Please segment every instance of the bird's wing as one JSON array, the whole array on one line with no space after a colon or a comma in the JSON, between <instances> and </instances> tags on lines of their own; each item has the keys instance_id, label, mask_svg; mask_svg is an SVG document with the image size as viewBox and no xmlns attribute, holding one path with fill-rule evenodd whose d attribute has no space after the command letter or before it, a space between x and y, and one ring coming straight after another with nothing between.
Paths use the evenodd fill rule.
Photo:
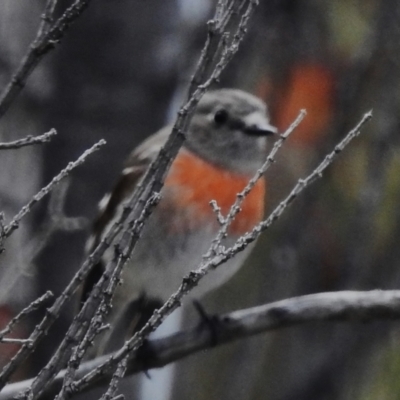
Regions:
<instances>
[{"instance_id":1,"label":"bird's wing","mask_svg":"<svg viewBox=\"0 0 400 400\"><path fill-rule=\"evenodd\" d=\"M120 177L112 192L103 197L99 204L99 213L92 226L92 231L86 247L88 253L92 252L99 243L109 227L118 215L124 202L130 197L138 183L139 183L151 162L155 159L159 151L166 141L172 128L168 126L148 138L130 154ZM81 305L88 297L93 287L99 280L104 270L104 264L101 262L94 266L85 281L82 288L80 298Z\"/></svg>"}]
</instances>

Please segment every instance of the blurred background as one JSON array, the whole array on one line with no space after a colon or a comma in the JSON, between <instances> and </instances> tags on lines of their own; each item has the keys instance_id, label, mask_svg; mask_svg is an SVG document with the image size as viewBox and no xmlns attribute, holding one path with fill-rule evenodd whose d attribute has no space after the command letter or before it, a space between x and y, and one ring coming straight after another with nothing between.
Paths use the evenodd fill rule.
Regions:
<instances>
[{"instance_id":1,"label":"blurred background","mask_svg":"<svg viewBox=\"0 0 400 400\"><path fill-rule=\"evenodd\" d=\"M209 313L221 313L300 295L325 291L399 288L400 184L400 0L353 0L272 0L261 1L242 47L222 77L219 87L238 87L259 95L269 104L272 121L282 132L304 107L309 114L279 154L277 163L267 172L267 213L297 180L313 169L326 153L357 123L363 113L373 109L374 117L363 133L340 157L321 180L306 191L262 238L246 266L229 283L202 301ZM44 60L31 76L25 89L0 122L1 142L43 133L53 127L60 133L49 144L0 153L0 207L8 220L52 177L100 138L107 139L107 145L71 175L69 182L36 209L6 243L6 252L1 256L0 325L48 288L59 294L82 262L86 237L101 196L111 188L130 149L174 117L206 37L205 21L213 14L214 0L127 1L101 0L92 3L67 34L61 45ZM176 363L177 377L168 396L175 399L319 400L324 399L400 399L400 326L398 322L312 324L271 332L200 353ZM0 5L0 88L4 87L35 36L45 1L1 0ZM73 314L71 305L53 328L49 337L15 379L30 377L42 367L65 332ZM14 334L27 336L36 316ZM0 357L6 360L15 348L1 347ZM59 13L72 2L63 0L59 4ZM197 321L188 315L186 327Z\"/></svg>"}]
</instances>

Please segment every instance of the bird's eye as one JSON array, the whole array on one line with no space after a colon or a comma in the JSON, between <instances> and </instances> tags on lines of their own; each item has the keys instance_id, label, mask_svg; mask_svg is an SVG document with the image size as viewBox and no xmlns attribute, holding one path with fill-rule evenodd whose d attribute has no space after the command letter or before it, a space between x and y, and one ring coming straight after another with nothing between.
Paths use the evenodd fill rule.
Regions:
<instances>
[{"instance_id":1,"label":"bird's eye","mask_svg":"<svg viewBox=\"0 0 400 400\"><path fill-rule=\"evenodd\" d=\"M229 116L228 112L224 109L217 110L214 116L214 120L217 125L221 125L225 124L228 120Z\"/></svg>"}]
</instances>

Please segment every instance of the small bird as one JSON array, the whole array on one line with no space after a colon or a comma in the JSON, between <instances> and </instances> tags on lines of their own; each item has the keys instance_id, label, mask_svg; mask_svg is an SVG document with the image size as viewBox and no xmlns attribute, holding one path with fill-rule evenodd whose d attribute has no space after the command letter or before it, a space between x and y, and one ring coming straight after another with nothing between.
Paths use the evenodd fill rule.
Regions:
<instances>
[{"instance_id":1,"label":"small bird","mask_svg":"<svg viewBox=\"0 0 400 400\"><path fill-rule=\"evenodd\" d=\"M150 317L179 286L184 276L199 265L220 228L216 216L209 203L215 199L223 215L227 214L237 195L245 186L265 160L267 147L267 137L278 131L270 123L266 105L257 97L237 89L221 89L206 93L200 101L186 133L186 139L167 175L161 194L161 200L144 227L141 237L122 274L122 283L115 292L112 309L108 317L111 325L110 331L97 347L97 355L115 350L123 344L123 340L142 327ZM147 139L132 152L113 191L100 202L100 213L93 226L93 234L88 243L89 250L97 245L121 211L123 204L131 195L150 163L156 156L170 133L172 127L166 127ZM263 218L265 189L265 183L262 178L245 199L240 212L229 228L224 244L230 246L242 235L254 227ZM247 249L205 277L193 293L197 298L220 286L236 273L252 249L250 245ZM100 277L105 264L113 255L113 250L109 249L104 256L103 262L95 267L84 284L82 295L83 301Z\"/></svg>"}]
</instances>

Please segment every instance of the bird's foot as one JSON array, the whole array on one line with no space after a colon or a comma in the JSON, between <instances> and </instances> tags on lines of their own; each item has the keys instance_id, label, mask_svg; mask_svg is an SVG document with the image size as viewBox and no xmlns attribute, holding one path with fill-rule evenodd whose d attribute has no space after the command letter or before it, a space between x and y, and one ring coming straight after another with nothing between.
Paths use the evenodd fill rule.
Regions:
<instances>
[{"instance_id":1,"label":"bird's foot","mask_svg":"<svg viewBox=\"0 0 400 400\"><path fill-rule=\"evenodd\" d=\"M212 315L208 314L201 303L197 300L193 300L193 304L200 317L201 323L204 327L208 329L210 333L210 343L211 347L215 347L218 343L218 330L220 322L218 315Z\"/></svg>"}]
</instances>

